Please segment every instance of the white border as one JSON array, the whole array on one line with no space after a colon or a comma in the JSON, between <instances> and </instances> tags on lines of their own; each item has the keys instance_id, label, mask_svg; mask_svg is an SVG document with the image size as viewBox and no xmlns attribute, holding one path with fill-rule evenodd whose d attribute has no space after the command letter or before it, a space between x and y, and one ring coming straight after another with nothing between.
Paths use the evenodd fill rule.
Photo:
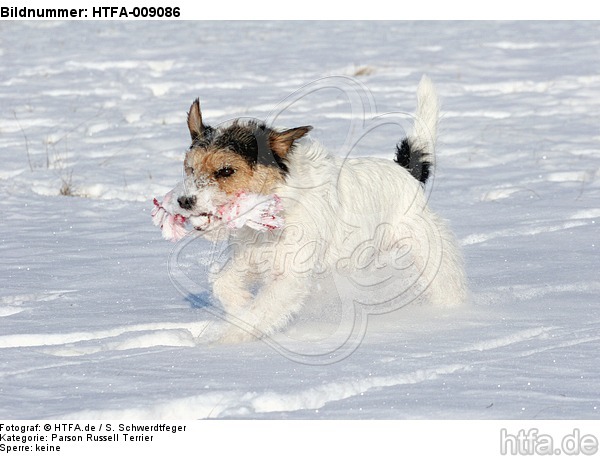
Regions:
<instances>
[{"instance_id":1,"label":"white border","mask_svg":"<svg viewBox=\"0 0 600 456\"><path fill-rule=\"evenodd\" d=\"M180 7L181 15L175 19L184 20L464 20L567 20L600 18L597 8L593 8L589 1L573 0L566 2L547 2L543 3L524 0L506 0L499 2L484 2L480 0L421 0L409 2L396 2L388 0L371 0L360 2L328 2L313 0L294 0L286 2L272 0L234 1L227 2L216 0L193 1L187 0L122 0L107 2L103 0L38 0L28 1L17 0L4 2L2 6L12 7L45 8L64 8L121 7L131 8L138 7L160 6ZM110 20L124 20L115 17ZM87 20L93 20L89 14Z\"/></svg>"},{"instance_id":2,"label":"white border","mask_svg":"<svg viewBox=\"0 0 600 456\"><path fill-rule=\"evenodd\" d=\"M37 426L37 431L7 433L28 436L45 436L42 445L60 445L60 456L101 455L161 454L274 455L326 455L429 456L433 455L470 456L519 454L526 455L550 454L557 455L578 454L597 455L600 433L597 421L502 421L498 420L478 421L396 421L386 420L354 421L317 420L191 421L132 420L128 421L95 420L85 421L2 421L2 433L6 433L6 425ZM166 431L117 431L120 424L127 426L154 426L164 424L186 430L174 433ZM85 437L89 435L119 436L118 441L88 442ZM52 441L52 434L60 436L83 436L83 442L68 442ZM548 453L547 439L552 439L552 453ZM14 442L2 442L3 444L18 445ZM579 444L587 445L583 451ZM87 429L96 426L92 433ZM596 446L590 449L590 442ZM131 441L132 436L139 440Z\"/></svg>"}]
</instances>

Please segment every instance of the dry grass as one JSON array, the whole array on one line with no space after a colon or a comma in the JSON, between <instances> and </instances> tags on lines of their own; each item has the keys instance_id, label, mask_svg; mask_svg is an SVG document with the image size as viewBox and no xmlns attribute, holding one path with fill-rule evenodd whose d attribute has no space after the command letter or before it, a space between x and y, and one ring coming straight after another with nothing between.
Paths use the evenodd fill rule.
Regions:
<instances>
[{"instance_id":1,"label":"dry grass","mask_svg":"<svg viewBox=\"0 0 600 456\"><path fill-rule=\"evenodd\" d=\"M69 171L62 176L61 177L62 184L60 190L60 195L65 196L76 196L72 183L72 170Z\"/></svg>"},{"instance_id":2,"label":"dry grass","mask_svg":"<svg viewBox=\"0 0 600 456\"><path fill-rule=\"evenodd\" d=\"M372 67L363 65L356 68L354 72L353 76L357 77L360 76L367 76L373 74L376 70Z\"/></svg>"}]
</instances>

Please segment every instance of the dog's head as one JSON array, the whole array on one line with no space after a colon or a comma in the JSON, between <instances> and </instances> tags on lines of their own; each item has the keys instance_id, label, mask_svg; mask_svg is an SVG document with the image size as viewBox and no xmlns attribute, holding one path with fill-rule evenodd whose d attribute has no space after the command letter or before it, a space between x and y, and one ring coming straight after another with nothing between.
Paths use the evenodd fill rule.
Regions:
<instances>
[{"instance_id":1,"label":"dog's head","mask_svg":"<svg viewBox=\"0 0 600 456\"><path fill-rule=\"evenodd\" d=\"M294 142L309 132L313 127L305 126L282 131L274 130L257 121L236 121L226 126L213 128L203 123L199 100L195 100L191 105L187 121L192 143L184 161L185 179L184 183L185 191L177 200L182 209L196 216L203 216L210 219L215 209L237 194L243 193L271 194L277 186L284 182L288 171L288 156L293 151Z\"/></svg>"}]
</instances>

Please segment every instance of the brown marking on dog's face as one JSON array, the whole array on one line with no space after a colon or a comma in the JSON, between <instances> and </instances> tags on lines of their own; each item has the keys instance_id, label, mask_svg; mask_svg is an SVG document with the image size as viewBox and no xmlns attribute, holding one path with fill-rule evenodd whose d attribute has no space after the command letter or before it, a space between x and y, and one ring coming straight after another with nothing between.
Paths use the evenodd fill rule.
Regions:
<instances>
[{"instance_id":1,"label":"brown marking on dog's face","mask_svg":"<svg viewBox=\"0 0 600 456\"><path fill-rule=\"evenodd\" d=\"M254 193L270 194L279 184L283 183L288 172L286 157L293 148L294 141L300 138L310 131L313 127L305 126L278 132L267 127L263 124L252 120L247 122L235 121L229 126L215 129L203 123L198 98L191 105L187 121L192 144L184 162L184 168L187 175L193 175L199 187L215 183L228 196L242 191Z\"/></svg>"},{"instance_id":2,"label":"brown marking on dog's face","mask_svg":"<svg viewBox=\"0 0 600 456\"><path fill-rule=\"evenodd\" d=\"M270 166L262 165L251 166L243 157L234 152L226 150L208 150L199 148L189 151L184 162L185 171L188 176L193 176L195 180L203 185L215 184L223 192L229 196L242 192L268 194L272 193L275 187L284 182L284 177L279 170Z\"/></svg>"}]
</instances>

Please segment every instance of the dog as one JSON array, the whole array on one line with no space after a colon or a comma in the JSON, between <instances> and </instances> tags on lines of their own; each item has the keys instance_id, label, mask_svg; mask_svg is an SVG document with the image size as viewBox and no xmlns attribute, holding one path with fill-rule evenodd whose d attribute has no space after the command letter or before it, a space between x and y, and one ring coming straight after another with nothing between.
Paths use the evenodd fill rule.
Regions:
<instances>
[{"instance_id":1,"label":"dog","mask_svg":"<svg viewBox=\"0 0 600 456\"><path fill-rule=\"evenodd\" d=\"M425 75L417 88L417 107L412 131L395 146L395 157L391 160L376 158L348 158L332 156L316 141L307 136L313 127L307 125L289 129L277 129L255 120L237 120L227 125L213 128L204 122L198 98L193 102L186 118L192 143L184 159L184 184L176 199L181 212L187 216L199 233L209 239L227 242L235 253L212 275L213 292L233 324L222 336L222 341L235 342L268 336L283 330L301 309L311 292L311 281L314 276L328 271L360 277L384 266L397 265L396 270L407 275L394 276L394 281L416 285L399 287L403 293L414 292L431 306L448 307L463 303L467 298L466 279L461 254L453 235L444 222L428 208L424 187L434 166L434 151L439 113L439 102L434 86ZM267 230L257 231L246 226L232 230L217 214L218 210L240 194L275 196L282 206L283 225Z\"/></svg>"}]
</instances>

